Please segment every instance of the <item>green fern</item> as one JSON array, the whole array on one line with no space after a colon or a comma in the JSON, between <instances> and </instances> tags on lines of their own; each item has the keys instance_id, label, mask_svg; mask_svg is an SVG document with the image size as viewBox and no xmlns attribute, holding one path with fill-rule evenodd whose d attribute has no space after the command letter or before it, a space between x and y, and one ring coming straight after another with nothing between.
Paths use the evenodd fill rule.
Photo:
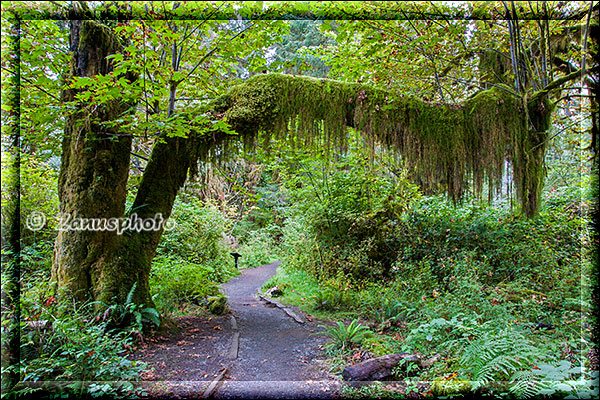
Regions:
<instances>
[{"instance_id":1,"label":"green fern","mask_svg":"<svg viewBox=\"0 0 600 400\"><path fill-rule=\"evenodd\" d=\"M328 327L321 325L319 326L326 328L326 335L332 339L332 342L324 346L330 351L339 350L344 351L348 348L363 341L371 335L371 331L365 326L359 323L358 319L353 319L347 327L342 322L338 321L336 326L332 327Z\"/></svg>"},{"instance_id":2,"label":"green fern","mask_svg":"<svg viewBox=\"0 0 600 400\"><path fill-rule=\"evenodd\" d=\"M521 333L513 330L504 330L499 332L487 331L464 348L460 363L468 374L472 375L473 382L472 386L474 390L488 386L491 381L500 382L507 382L510 387L518 383L518 388L525 390L528 386L525 380L526 374L521 371L530 371L533 363L539 356L538 351Z\"/></svg>"},{"instance_id":3,"label":"green fern","mask_svg":"<svg viewBox=\"0 0 600 400\"><path fill-rule=\"evenodd\" d=\"M543 384L536 377L532 370L522 370L514 373L510 380L511 384L509 391L518 398L530 398L540 394L540 390L547 389L547 386Z\"/></svg>"},{"instance_id":4,"label":"green fern","mask_svg":"<svg viewBox=\"0 0 600 400\"><path fill-rule=\"evenodd\" d=\"M139 305L133 302L133 298L137 285L137 281L129 291L124 304L115 304L109 305L99 301L92 302L91 305L98 304L102 305L105 309L102 315L101 319L105 321L111 319L110 325L123 329L130 328L140 331L144 330L144 326L148 326L152 324L157 327L160 326L160 316L157 310L149 307L143 308L143 305Z\"/></svg>"}]
</instances>

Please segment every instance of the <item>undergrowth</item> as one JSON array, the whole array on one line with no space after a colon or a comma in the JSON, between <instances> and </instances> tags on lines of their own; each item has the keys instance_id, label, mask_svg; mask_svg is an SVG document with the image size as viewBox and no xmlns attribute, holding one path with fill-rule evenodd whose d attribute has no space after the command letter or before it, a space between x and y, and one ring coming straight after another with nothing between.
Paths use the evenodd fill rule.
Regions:
<instances>
[{"instance_id":1,"label":"undergrowth","mask_svg":"<svg viewBox=\"0 0 600 400\"><path fill-rule=\"evenodd\" d=\"M576 196L550 199L538 218L530 220L518 218L510 210L494 209L475 203L453 208L437 197L416 200L413 206L399 218L355 220L354 224L375 224L368 229L383 229L386 233L386 249L397 256L382 279L373 280L372 267L378 268L376 255L361 250L362 257L352 258L356 248L356 227L351 226L339 235L345 240L335 242L325 229L315 230L319 220L305 211L294 214L285 222L283 243L286 257L276 276L264 286L283 286L283 301L294 304L321 318L359 322L374 333L360 342L360 346L346 346L330 359L332 372L336 373L368 352L373 357L405 351L428 359L439 354L440 360L430 367L419 371L414 377L407 377L399 370L393 379L430 382L425 391L440 397L464 393L522 398L542 395L588 397L598 393L597 350L592 341L592 327L595 323L590 296L592 281L589 257L591 245L585 211L587 206ZM341 338L332 334L329 347L340 349ZM361 391L350 390L348 395L361 397ZM352 264L352 268L340 267L340 260ZM349 324L341 325L330 329L347 329Z\"/></svg>"}]
</instances>

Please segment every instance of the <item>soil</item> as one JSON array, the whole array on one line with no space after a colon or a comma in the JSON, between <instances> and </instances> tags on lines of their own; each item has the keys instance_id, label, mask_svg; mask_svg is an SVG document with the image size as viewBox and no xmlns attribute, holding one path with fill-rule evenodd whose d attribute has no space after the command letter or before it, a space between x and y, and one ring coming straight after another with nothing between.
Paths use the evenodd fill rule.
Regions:
<instances>
[{"instance_id":1,"label":"soil","mask_svg":"<svg viewBox=\"0 0 600 400\"><path fill-rule=\"evenodd\" d=\"M228 298L230 314L210 317L189 316L178 321L179 330L163 337L156 337L136 354L134 358L148 363L149 369L143 376L142 386L149 397L172 398L202 398L211 383L226 368L223 379L212 393L211 397L222 399L240 398L277 399L320 398L318 399L339 398L340 381L328 374L324 365L323 345L326 339L322 334L321 322L306 317L300 310L293 308L293 312L305 320L304 324L298 323L281 309L264 302L257 297L257 291L274 274L280 261L245 271L222 286L223 292ZM237 359L231 355L232 344L236 331L239 335Z\"/></svg>"}]
</instances>

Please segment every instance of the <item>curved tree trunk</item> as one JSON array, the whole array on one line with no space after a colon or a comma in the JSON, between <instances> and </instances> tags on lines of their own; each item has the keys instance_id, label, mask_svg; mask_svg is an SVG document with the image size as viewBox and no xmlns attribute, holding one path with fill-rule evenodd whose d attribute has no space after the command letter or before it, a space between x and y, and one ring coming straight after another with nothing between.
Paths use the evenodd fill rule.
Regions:
<instances>
[{"instance_id":1,"label":"curved tree trunk","mask_svg":"<svg viewBox=\"0 0 600 400\"><path fill-rule=\"evenodd\" d=\"M62 223L55 244L52 272L52 279L72 297L81 302L95 300L109 304L124 301L132 286L137 283L134 301L138 304L152 305L148 283L150 266L163 230L130 230L122 233L110 229L89 230L74 230L76 219L121 219L125 217L126 185L128 179L132 138L105 123L114 120L131 108L130 104L115 101L91 108L86 104L80 104L75 112L66 119L62 161L59 179L60 217ZM184 139L172 138L155 145L133 208L139 219L153 218L159 213L166 220L169 216L178 189L184 182L188 166L188 151ZM121 50L121 46L109 28L93 21L73 20L71 24L70 48L73 52L71 63L71 75L78 77L92 77L109 73L112 68L106 57ZM64 93L64 101L73 102L79 90L67 89Z\"/></svg>"}]
</instances>

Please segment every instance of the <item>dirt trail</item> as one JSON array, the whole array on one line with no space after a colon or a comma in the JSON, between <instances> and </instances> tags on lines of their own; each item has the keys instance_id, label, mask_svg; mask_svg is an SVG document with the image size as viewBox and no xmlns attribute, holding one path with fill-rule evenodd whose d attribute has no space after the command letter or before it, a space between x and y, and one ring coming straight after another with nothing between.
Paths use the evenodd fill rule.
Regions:
<instances>
[{"instance_id":1,"label":"dirt trail","mask_svg":"<svg viewBox=\"0 0 600 400\"><path fill-rule=\"evenodd\" d=\"M298 323L281 309L257 299L257 290L274 274L280 261L257 268L244 270L241 274L223 285L223 290L229 300L231 315L205 320L190 318L184 320L185 330L151 346L137 358L149 363L153 370L145 376L145 384L150 396L178 398L199 398L223 368L228 368L225 377L212 394L213 398L254 398L258 399L329 398L338 398L339 382L319 368L323 359L322 346L325 341L317 322L307 320L304 324ZM237 358L232 359L231 348L239 334ZM295 314L302 315L299 310L294 309ZM235 324L231 319L232 314L235 318Z\"/></svg>"}]
</instances>

